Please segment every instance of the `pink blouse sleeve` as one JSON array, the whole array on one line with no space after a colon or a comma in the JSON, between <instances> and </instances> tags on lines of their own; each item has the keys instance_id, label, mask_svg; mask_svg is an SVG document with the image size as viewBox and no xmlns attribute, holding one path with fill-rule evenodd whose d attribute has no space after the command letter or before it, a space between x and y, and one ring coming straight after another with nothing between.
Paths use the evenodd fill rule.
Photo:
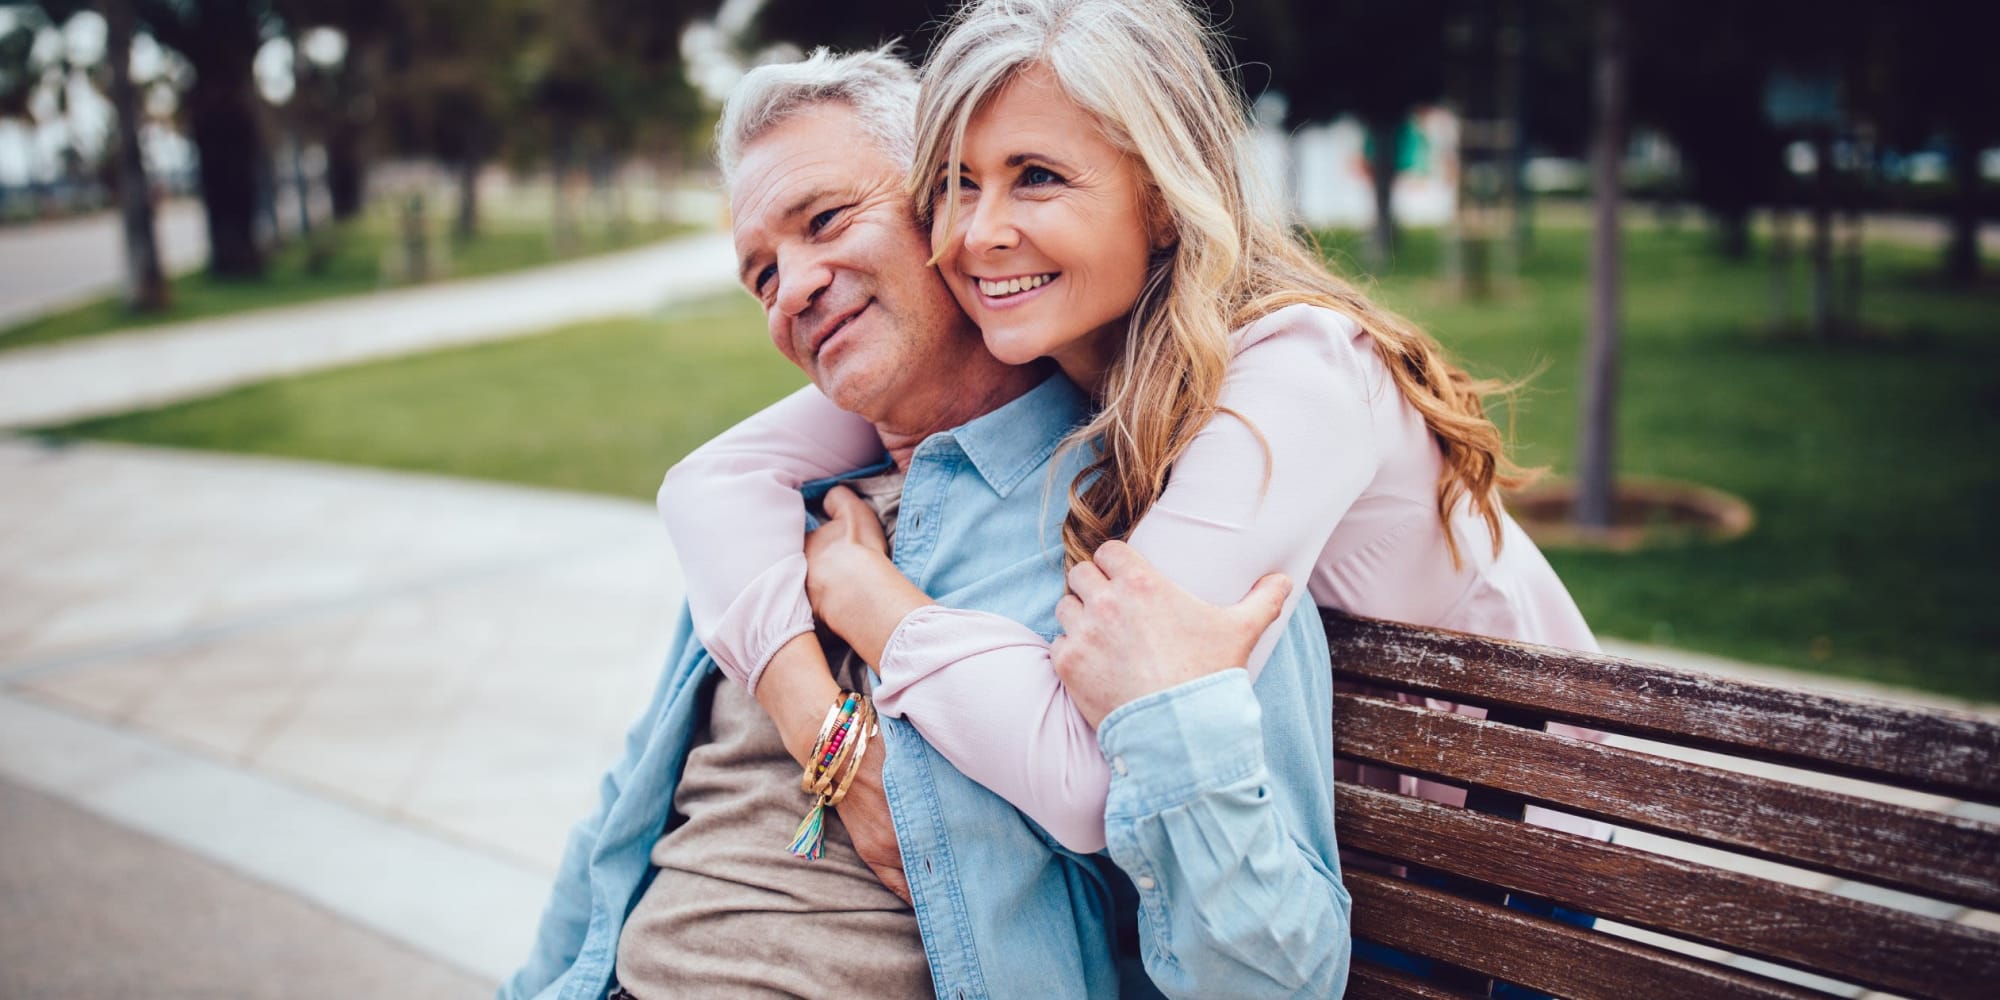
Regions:
<instances>
[{"instance_id":1,"label":"pink blouse sleeve","mask_svg":"<svg viewBox=\"0 0 2000 1000\"><path fill-rule=\"evenodd\" d=\"M1234 603L1265 573L1284 572L1295 582L1286 617L1305 590L1313 565L1336 525L1373 477L1379 463L1369 400L1372 392L1395 392L1393 385L1370 386L1355 357L1353 322L1327 310L1300 306L1278 311L1237 334L1237 349L1220 400L1224 410L1199 434L1175 466L1168 486L1129 541L1188 591L1216 604ZM1104 809L1110 776L1094 731L1083 721L1052 670L1045 640L1018 623L994 615L929 606L908 615L885 648L875 700L883 713L907 718L959 770L1013 803L1069 848L1088 853L1104 847ZM1282 628L1283 617L1260 641L1247 666L1254 677L1268 659Z\"/></svg>"},{"instance_id":2,"label":"pink blouse sleeve","mask_svg":"<svg viewBox=\"0 0 2000 1000\"><path fill-rule=\"evenodd\" d=\"M751 416L687 456L666 473L656 499L683 569L695 633L726 674L753 690L764 667L787 640L813 629L812 612L805 595L804 506L798 490L803 483L848 472L883 459L883 446L872 424L837 407L810 385Z\"/></svg>"}]
</instances>

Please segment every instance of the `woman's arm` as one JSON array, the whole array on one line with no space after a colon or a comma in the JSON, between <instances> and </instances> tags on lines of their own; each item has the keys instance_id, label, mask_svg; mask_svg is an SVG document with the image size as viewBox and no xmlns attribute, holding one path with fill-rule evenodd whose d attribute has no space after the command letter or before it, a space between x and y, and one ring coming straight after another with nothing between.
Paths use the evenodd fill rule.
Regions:
<instances>
[{"instance_id":1,"label":"woman's arm","mask_svg":"<svg viewBox=\"0 0 2000 1000\"><path fill-rule=\"evenodd\" d=\"M1265 574L1280 572L1299 582L1285 608L1293 607L1331 530L1371 479L1377 464L1368 404L1369 392L1396 389L1367 386L1350 348L1352 323L1325 310L1297 308L1275 314L1246 331L1220 400L1233 415L1220 415L1198 435L1177 465L1165 492L1135 531L1130 544L1196 596L1217 605L1237 601ZM884 557L829 546L828 597L816 609L881 675L876 704L886 714L908 718L954 766L1026 812L1066 846L1087 853L1103 848L1103 810L1111 776L1093 728L1061 685L1050 662L1048 644L1029 628L995 615L937 607L902 579ZM1271 629L1243 664L1207 664L1260 669L1277 637Z\"/></svg>"},{"instance_id":2,"label":"woman's arm","mask_svg":"<svg viewBox=\"0 0 2000 1000\"><path fill-rule=\"evenodd\" d=\"M866 420L837 408L810 385L750 417L687 456L667 472L656 498L683 568L696 635L730 677L755 691L758 679L775 654L792 639L812 632L812 612L805 599L804 508L798 489L803 483L847 472L880 461L885 453L874 428Z\"/></svg>"}]
</instances>

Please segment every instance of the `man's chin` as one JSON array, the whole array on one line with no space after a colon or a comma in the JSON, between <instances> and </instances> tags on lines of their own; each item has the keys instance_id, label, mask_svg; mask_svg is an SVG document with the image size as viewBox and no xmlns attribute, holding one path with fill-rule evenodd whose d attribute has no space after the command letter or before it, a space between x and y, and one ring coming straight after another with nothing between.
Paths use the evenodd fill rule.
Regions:
<instances>
[{"instance_id":1,"label":"man's chin","mask_svg":"<svg viewBox=\"0 0 2000 1000\"><path fill-rule=\"evenodd\" d=\"M882 389L888 380L868 377L868 373L840 371L818 373L813 382L827 398L841 409L873 420L883 393Z\"/></svg>"}]
</instances>

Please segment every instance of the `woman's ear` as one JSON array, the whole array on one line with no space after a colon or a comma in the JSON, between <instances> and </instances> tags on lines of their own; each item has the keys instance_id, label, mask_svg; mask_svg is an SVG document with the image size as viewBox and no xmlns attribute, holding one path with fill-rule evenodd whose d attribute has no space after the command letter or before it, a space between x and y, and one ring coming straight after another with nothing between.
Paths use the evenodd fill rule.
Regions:
<instances>
[{"instance_id":1,"label":"woman's ear","mask_svg":"<svg viewBox=\"0 0 2000 1000\"><path fill-rule=\"evenodd\" d=\"M1173 246L1178 240L1178 232L1164 198L1156 188L1149 188L1145 201L1144 215L1151 249L1157 252Z\"/></svg>"}]
</instances>

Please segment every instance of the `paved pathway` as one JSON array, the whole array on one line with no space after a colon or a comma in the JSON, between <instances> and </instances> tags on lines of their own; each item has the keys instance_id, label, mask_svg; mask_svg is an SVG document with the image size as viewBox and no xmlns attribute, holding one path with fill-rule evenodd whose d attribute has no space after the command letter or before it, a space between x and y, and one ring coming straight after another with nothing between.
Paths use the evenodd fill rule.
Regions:
<instances>
[{"instance_id":1,"label":"paved pathway","mask_svg":"<svg viewBox=\"0 0 2000 1000\"><path fill-rule=\"evenodd\" d=\"M124 276L122 224L114 212L104 212L74 219L0 227L0 329L41 314L103 296L120 289ZM156 215L156 239L168 273L180 273L203 265L207 256L205 217L198 202L188 198L160 203Z\"/></svg>"},{"instance_id":2,"label":"paved pathway","mask_svg":"<svg viewBox=\"0 0 2000 1000\"><path fill-rule=\"evenodd\" d=\"M35 845L0 855L0 996L56 996L82 950L117 951L105 983L184 983L189 997L250 967L272 983L325 977L329 941L354 949L354 964L328 983L369 996L380 977L410 975L409 996L471 996L488 990L523 958L568 826L585 813L662 664L682 593L677 560L645 503L328 465L96 444L56 447L0 436L0 843ZM239 927L240 910L256 919L258 957L186 961L198 929ZM1828 686L1821 679L1622 644L1615 651L1801 686ZM152 927L164 897L198 916L190 926ZM1885 894L1795 871L1777 876L1880 900ZM1995 820L2000 815L1925 795L1910 803ZM78 869L81 855L141 881ZM1627 842L1674 851L1674 845L1632 833Z\"/></svg>"},{"instance_id":3,"label":"paved pathway","mask_svg":"<svg viewBox=\"0 0 2000 1000\"><path fill-rule=\"evenodd\" d=\"M646 313L734 287L734 258L727 234L707 233L646 247L523 272L392 291L0 352L0 428L36 427L192 398L271 378L451 346L534 334L561 323Z\"/></svg>"},{"instance_id":4,"label":"paved pathway","mask_svg":"<svg viewBox=\"0 0 2000 1000\"><path fill-rule=\"evenodd\" d=\"M568 826L586 812L662 662L680 599L679 570L651 509L642 503L365 470L100 445L51 450L14 438L0 444L0 777L305 900L484 982L496 982L523 959ZM0 894L1 913L28 904L12 893Z\"/></svg>"}]
</instances>

